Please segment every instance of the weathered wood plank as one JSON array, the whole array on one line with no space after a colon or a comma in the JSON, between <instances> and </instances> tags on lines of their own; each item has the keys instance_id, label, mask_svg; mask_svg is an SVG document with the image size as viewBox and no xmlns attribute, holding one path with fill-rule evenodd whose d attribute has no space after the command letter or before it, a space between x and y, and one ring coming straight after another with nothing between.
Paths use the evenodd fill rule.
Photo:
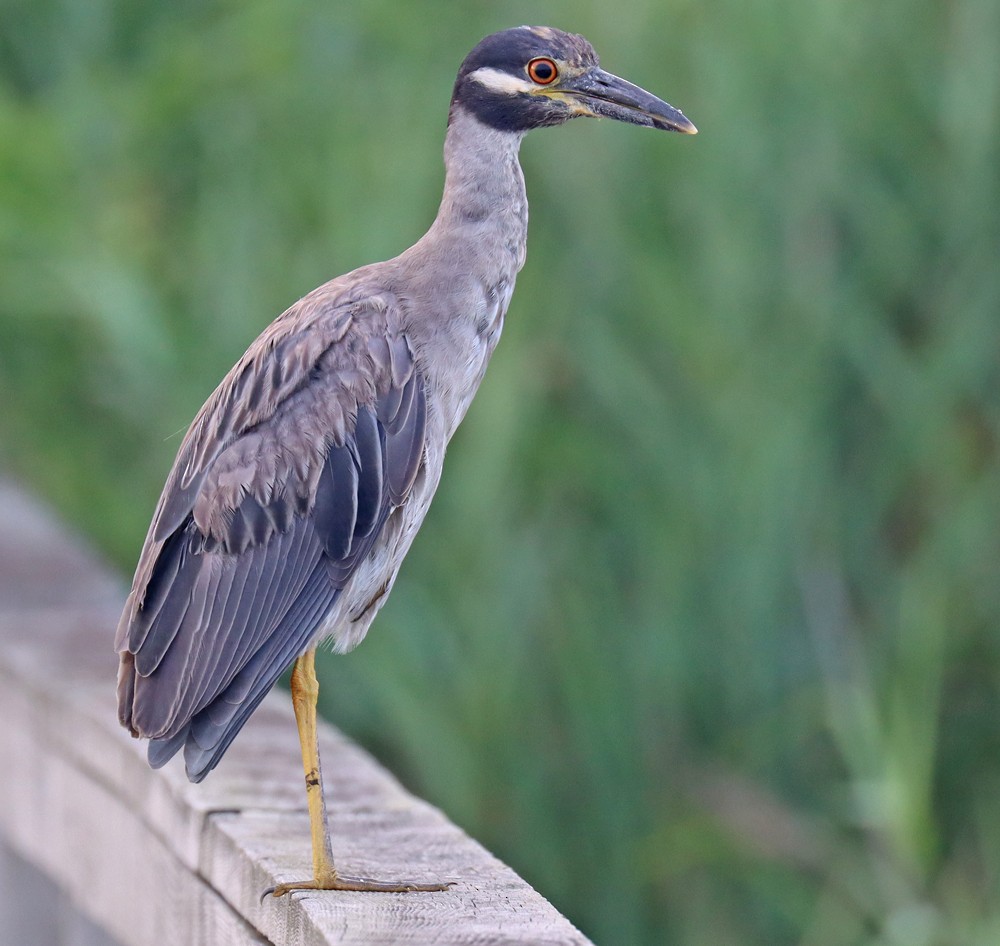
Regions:
<instances>
[{"instance_id":1,"label":"weathered wood plank","mask_svg":"<svg viewBox=\"0 0 1000 946\"><path fill-rule=\"evenodd\" d=\"M56 522L14 488L0 483L0 720L0 842L55 882L68 900L124 946L180 943L230 946L352 944L540 944L584 946L589 942L533 889L429 805L408 793L387 771L337 731L324 726L320 740L338 863L349 873L455 881L447 892L417 895L317 893L259 900L267 886L308 875L311 868L308 826L293 717L287 695L275 692L267 699L213 775L203 785L189 785L178 763L154 773L145 763L144 749L117 726L114 702L115 659L110 647L123 589L83 547L68 540Z\"/></svg>"},{"instance_id":2,"label":"weathered wood plank","mask_svg":"<svg viewBox=\"0 0 1000 946\"><path fill-rule=\"evenodd\" d=\"M0 934L0 942L8 946L121 946L109 934L76 909L61 893L55 882L43 872L0 843Z\"/></svg>"},{"instance_id":3,"label":"weathered wood plank","mask_svg":"<svg viewBox=\"0 0 1000 946\"><path fill-rule=\"evenodd\" d=\"M140 800L124 791L113 775L120 765L115 752L100 753L101 740L87 734L87 704L109 710L106 694L94 701L95 687L74 682L64 689L58 675L46 689L13 673L0 660L0 717L9 723L0 729L0 752L6 777L0 781L0 830L11 849L46 873L82 913L94 918L121 943L154 946L166 943L218 943L227 946L258 946L265 943L222 898L178 857L171 837L159 836L149 823ZM35 621L27 619L15 625L0 618L0 639L9 640L31 632ZM23 658L26 649L22 641L18 651Z\"/></svg>"},{"instance_id":4,"label":"weathered wood plank","mask_svg":"<svg viewBox=\"0 0 1000 946\"><path fill-rule=\"evenodd\" d=\"M44 607L62 604L85 606L112 602L123 598L124 587L83 543L64 529L51 513L16 486L0 478L0 608Z\"/></svg>"}]
</instances>

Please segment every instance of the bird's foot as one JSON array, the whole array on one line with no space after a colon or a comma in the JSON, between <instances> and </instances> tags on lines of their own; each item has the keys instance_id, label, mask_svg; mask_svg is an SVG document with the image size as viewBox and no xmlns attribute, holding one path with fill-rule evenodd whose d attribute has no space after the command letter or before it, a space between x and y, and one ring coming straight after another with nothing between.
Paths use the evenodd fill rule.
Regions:
<instances>
[{"instance_id":1,"label":"bird's foot","mask_svg":"<svg viewBox=\"0 0 1000 946\"><path fill-rule=\"evenodd\" d=\"M303 881L279 884L264 891L262 900L269 894L277 898L296 890L338 890L342 891L403 893L416 892L437 892L444 891L453 886L455 882L431 883L420 883L406 880L398 881L379 881L368 878L343 875L335 872L325 876Z\"/></svg>"}]
</instances>

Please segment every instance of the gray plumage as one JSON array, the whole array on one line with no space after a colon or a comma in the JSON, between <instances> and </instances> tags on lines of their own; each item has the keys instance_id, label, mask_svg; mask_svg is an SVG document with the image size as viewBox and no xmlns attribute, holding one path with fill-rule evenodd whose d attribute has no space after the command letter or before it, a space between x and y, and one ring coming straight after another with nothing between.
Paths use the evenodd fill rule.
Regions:
<instances>
[{"instance_id":1,"label":"gray plumage","mask_svg":"<svg viewBox=\"0 0 1000 946\"><path fill-rule=\"evenodd\" d=\"M440 210L427 235L398 257L339 277L308 294L266 328L206 402L186 434L154 514L118 630L120 719L132 733L150 739L149 763L160 766L183 746L188 777L198 782L215 766L238 731L283 671L316 641L329 637L339 652L358 645L384 602L439 482L447 443L467 410L499 337L518 271L525 261L527 201L517 152L525 131L588 113L690 133L694 127L670 106L599 69L592 48L581 38L546 28L520 28L486 38L467 58L456 82L445 143L446 182ZM539 57L551 57L561 84L534 88L524 69ZM598 91L606 77L616 82L615 97Z\"/></svg>"}]
</instances>

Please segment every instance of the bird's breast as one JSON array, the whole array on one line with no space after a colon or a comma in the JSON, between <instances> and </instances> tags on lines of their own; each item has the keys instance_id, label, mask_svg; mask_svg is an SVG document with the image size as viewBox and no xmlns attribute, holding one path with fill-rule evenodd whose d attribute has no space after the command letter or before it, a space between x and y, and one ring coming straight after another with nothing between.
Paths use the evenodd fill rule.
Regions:
<instances>
[{"instance_id":1,"label":"bird's breast","mask_svg":"<svg viewBox=\"0 0 1000 946\"><path fill-rule=\"evenodd\" d=\"M513 290L514 274L510 272L487 280L476 280L450 312L443 314L419 356L428 379L430 408L440 422L440 436L446 444L464 417L483 379L490 359L498 343Z\"/></svg>"}]
</instances>

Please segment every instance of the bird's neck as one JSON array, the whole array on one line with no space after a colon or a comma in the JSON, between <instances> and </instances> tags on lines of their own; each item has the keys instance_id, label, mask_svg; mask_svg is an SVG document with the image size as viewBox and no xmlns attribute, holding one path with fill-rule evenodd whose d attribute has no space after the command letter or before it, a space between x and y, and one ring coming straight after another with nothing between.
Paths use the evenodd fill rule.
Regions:
<instances>
[{"instance_id":1,"label":"bird's neck","mask_svg":"<svg viewBox=\"0 0 1000 946\"><path fill-rule=\"evenodd\" d=\"M448 252L461 258L469 254L477 258L477 268L484 276L483 265L489 258L499 267L498 276L508 272L511 279L523 265L527 230L527 202L523 176L518 160L518 154L523 134L500 131L482 123L458 104L452 106L444 148L446 172L445 188L437 217L428 234L429 239L443 241Z\"/></svg>"},{"instance_id":2,"label":"bird's neck","mask_svg":"<svg viewBox=\"0 0 1000 946\"><path fill-rule=\"evenodd\" d=\"M446 182L441 205L434 223L422 239L397 259L399 278L397 294L406 298L410 311L424 315L410 320L406 330L421 352L423 370L435 395L432 414L446 441L461 420L483 376L501 330L517 273L524 263L527 227L527 201L518 156L521 134L498 131L483 124L457 104L452 108L445 145Z\"/></svg>"}]
</instances>

